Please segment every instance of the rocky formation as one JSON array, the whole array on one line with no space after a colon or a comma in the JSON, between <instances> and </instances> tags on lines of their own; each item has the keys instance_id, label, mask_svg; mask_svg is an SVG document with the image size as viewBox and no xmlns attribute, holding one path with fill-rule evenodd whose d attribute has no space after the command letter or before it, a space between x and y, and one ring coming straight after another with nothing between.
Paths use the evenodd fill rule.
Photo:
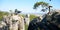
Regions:
<instances>
[{"instance_id":1,"label":"rocky formation","mask_svg":"<svg viewBox=\"0 0 60 30\"><path fill-rule=\"evenodd\" d=\"M43 21L40 21L41 19L37 17L38 18L35 18L31 21L29 25L28 30L60 30L60 13L58 12L53 12L51 15L47 14L45 16L42 20Z\"/></svg>"},{"instance_id":2,"label":"rocky formation","mask_svg":"<svg viewBox=\"0 0 60 30\"><path fill-rule=\"evenodd\" d=\"M0 29L3 30L25 30L24 21L22 16L16 15L13 14L12 16L8 15L9 16L3 16L3 19L0 25Z\"/></svg>"}]
</instances>

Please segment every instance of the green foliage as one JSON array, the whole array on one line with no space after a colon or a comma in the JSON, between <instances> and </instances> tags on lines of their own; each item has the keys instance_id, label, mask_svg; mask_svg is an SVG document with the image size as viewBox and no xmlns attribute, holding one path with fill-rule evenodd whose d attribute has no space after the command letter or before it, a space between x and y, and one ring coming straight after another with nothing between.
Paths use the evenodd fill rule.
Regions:
<instances>
[{"instance_id":1,"label":"green foliage","mask_svg":"<svg viewBox=\"0 0 60 30\"><path fill-rule=\"evenodd\" d=\"M1 21L4 15L8 15L9 13L8 12L0 11L0 19Z\"/></svg>"},{"instance_id":2,"label":"green foliage","mask_svg":"<svg viewBox=\"0 0 60 30\"><path fill-rule=\"evenodd\" d=\"M33 8L35 9L39 6L41 5L43 7L47 7L48 5L48 3L41 1L43 2L37 2L35 3Z\"/></svg>"},{"instance_id":3,"label":"green foliage","mask_svg":"<svg viewBox=\"0 0 60 30\"><path fill-rule=\"evenodd\" d=\"M32 20L34 18L38 17L32 14L30 14L30 18L29 16L30 20ZM24 14L20 14L22 16L23 16L24 19L25 15Z\"/></svg>"},{"instance_id":4,"label":"green foliage","mask_svg":"<svg viewBox=\"0 0 60 30\"><path fill-rule=\"evenodd\" d=\"M30 16L30 20L33 20L31 19L38 17L36 16L31 14Z\"/></svg>"},{"instance_id":5,"label":"green foliage","mask_svg":"<svg viewBox=\"0 0 60 30\"><path fill-rule=\"evenodd\" d=\"M28 27L25 23L25 30L28 30Z\"/></svg>"}]
</instances>

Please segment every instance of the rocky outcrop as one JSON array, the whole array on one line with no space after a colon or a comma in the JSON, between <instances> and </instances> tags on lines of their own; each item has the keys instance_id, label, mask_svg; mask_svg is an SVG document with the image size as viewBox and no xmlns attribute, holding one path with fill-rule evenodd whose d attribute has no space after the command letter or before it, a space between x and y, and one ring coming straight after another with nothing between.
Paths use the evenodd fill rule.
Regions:
<instances>
[{"instance_id":1,"label":"rocky outcrop","mask_svg":"<svg viewBox=\"0 0 60 30\"><path fill-rule=\"evenodd\" d=\"M22 16L16 15L13 14L12 16L8 15L9 16L3 16L3 19L0 25L0 29L3 30L25 30L24 21Z\"/></svg>"},{"instance_id":2,"label":"rocky outcrop","mask_svg":"<svg viewBox=\"0 0 60 30\"><path fill-rule=\"evenodd\" d=\"M31 21L29 25L28 30L60 30L60 13L58 12L53 12L51 15L47 14L45 16L42 20L43 21L39 21L42 19L38 18L35 18Z\"/></svg>"}]
</instances>

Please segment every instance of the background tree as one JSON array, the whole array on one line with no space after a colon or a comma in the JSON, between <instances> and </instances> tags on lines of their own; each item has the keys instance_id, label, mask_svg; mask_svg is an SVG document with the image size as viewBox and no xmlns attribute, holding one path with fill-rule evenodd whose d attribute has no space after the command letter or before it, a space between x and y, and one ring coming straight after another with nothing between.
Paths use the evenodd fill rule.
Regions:
<instances>
[{"instance_id":1,"label":"background tree","mask_svg":"<svg viewBox=\"0 0 60 30\"><path fill-rule=\"evenodd\" d=\"M35 3L33 8L36 9L38 8L36 7L43 6L41 7L46 9L49 5L48 3L41 1L43 2L37 2ZM41 11L46 11L44 9Z\"/></svg>"},{"instance_id":2,"label":"background tree","mask_svg":"<svg viewBox=\"0 0 60 30\"><path fill-rule=\"evenodd\" d=\"M16 12L19 10L15 9L15 13Z\"/></svg>"},{"instance_id":3,"label":"background tree","mask_svg":"<svg viewBox=\"0 0 60 30\"><path fill-rule=\"evenodd\" d=\"M51 6L46 2L42 2L44 1L40 2L37 2L35 3L33 8L36 9L38 8L36 7L42 6L42 8L46 8L41 10L44 12L46 12L44 11L48 9L49 10L48 14L50 14L50 8L53 6ZM51 1L52 0L50 0L50 1Z\"/></svg>"}]
</instances>

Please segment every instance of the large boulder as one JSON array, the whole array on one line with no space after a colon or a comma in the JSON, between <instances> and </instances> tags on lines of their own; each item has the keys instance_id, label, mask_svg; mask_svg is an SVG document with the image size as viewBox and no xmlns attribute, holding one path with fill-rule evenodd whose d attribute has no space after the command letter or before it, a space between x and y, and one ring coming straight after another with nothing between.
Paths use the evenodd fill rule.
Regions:
<instances>
[{"instance_id":1,"label":"large boulder","mask_svg":"<svg viewBox=\"0 0 60 30\"><path fill-rule=\"evenodd\" d=\"M24 22L23 17L18 15L12 14L13 15L3 16L3 21L6 25L7 27L8 25L8 30L25 30L24 26ZM5 28L6 28L6 27L5 26Z\"/></svg>"},{"instance_id":2,"label":"large boulder","mask_svg":"<svg viewBox=\"0 0 60 30\"><path fill-rule=\"evenodd\" d=\"M29 24L28 30L38 30L38 24L39 24L41 19L38 17L36 18L34 18Z\"/></svg>"},{"instance_id":3,"label":"large boulder","mask_svg":"<svg viewBox=\"0 0 60 30\"><path fill-rule=\"evenodd\" d=\"M44 18L43 18L41 22L40 19L41 21L40 17L38 20L38 18L34 18L30 23L28 29L29 30L59 30L60 28L60 13L56 12L53 12L52 15L46 14Z\"/></svg>"}]
</instances>

